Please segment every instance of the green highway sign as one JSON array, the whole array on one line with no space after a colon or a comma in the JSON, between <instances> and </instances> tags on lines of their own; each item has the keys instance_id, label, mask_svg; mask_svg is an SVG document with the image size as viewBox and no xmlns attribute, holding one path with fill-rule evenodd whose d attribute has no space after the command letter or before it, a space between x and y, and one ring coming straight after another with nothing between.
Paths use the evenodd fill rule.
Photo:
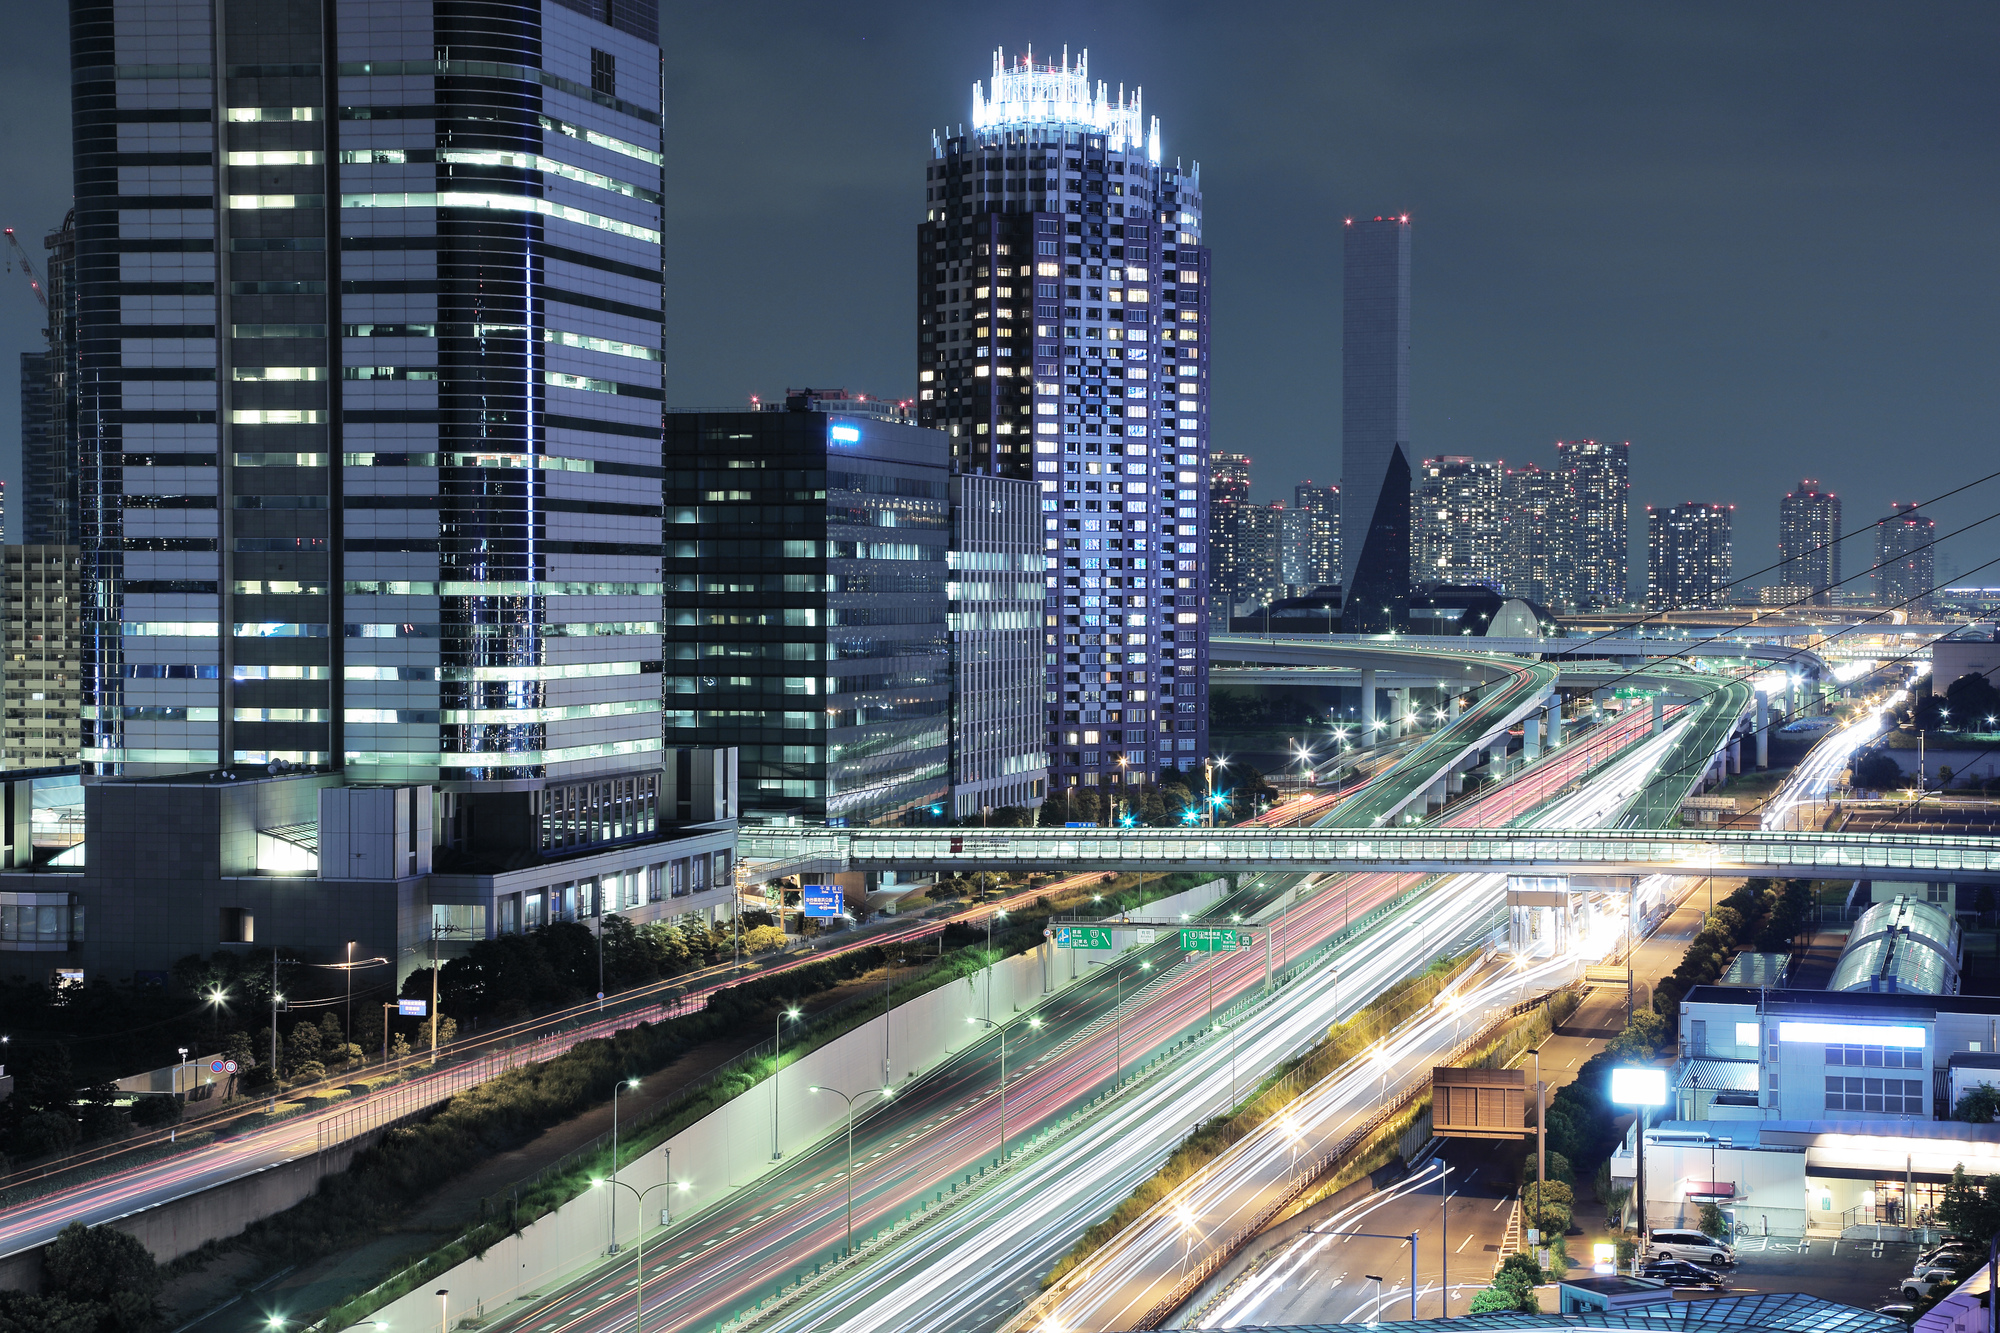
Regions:
<instances>
[{"instance_id":1,"label":"green highway sign","mask_svg":"<svg viewBox=\"0 0 2000 1333\"><path fill-rule=\"evenodd\" d=\"M1109 949L1113 947L1112 932L1109 928L1089 927L1058 927L1055 931L1055 940L1058 948Z\"/></svg>"},{"instance_id":2,"label":"green highway sign","mask_svg":"<svg viewBox=\"0 0 2000 1333\"><path fill-rule=\"evenodd\" d=\"M1249 947L1251 943L1251 933L1228 928L1199 928L1180 930L1180 947L1183 952L1204 952L1227 951Z\"/></svg>"}]
</instances>

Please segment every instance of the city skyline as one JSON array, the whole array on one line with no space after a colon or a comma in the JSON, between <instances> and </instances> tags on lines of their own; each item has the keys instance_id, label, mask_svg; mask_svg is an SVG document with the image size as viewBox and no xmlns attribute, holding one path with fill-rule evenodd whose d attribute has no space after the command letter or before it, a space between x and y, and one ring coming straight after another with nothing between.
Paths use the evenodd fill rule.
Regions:
<instances>
[{"instance_id":1,"label":"city skyline","mask_svg":"<svg viewBox=\"0 0 2000 1333\"><path fill-rule=\"evenodd\" d=\"M1080 49L1147 86L1148 110L1177 128L1167 156L1215 159L1207 237L1229 251L1226 354L1215 363L1214 447L1259 455L1278 500L1296 478L1335 479L1318 457L1339 447L1338 428L1315 420L1308 396L1286 391L1339 358L1338 338L1312 312L1339 302L1338 246L1274 244L1299 211L1328 219L1405 207L1424 231L1412 443L1419 454L1546 459L1550 441L1579 436L1633 440L1635 503L1678 503L1678 467L1729 474L1712 496L1738 504L1743 551L1776 551L1777 514L1767 498L1809 474L1843 496L1857 523L1887 512L1890 499L1939 494L1974 472L1993 404L1976 353L2000 284L1975 235L1996 187L1967 157L1990 153L1959 130L1994 106L1964 55L1992 25L1964 10L1911 26L1861 8L1797 31L1784 17L1707 5L1660 16L1560 9L1501 18L1472 7L1438 6L1439 27L1400 15L1342 26L1336 11L1306 16L1282 50L1257 39L1280 9L1161 22L1141 6L1093 4L1038 32L995 14L947 15L895 3L835 16L772 3L691 16L669 51L670 178L711 184L670 190L668 229L678 253L714 256L670 271L668 388L673 404L731 403L783 383L852 383L907 394L912 284L905 227L927 127L968 117L970 85L993 46ZM11 184L9 218L35 256L70 204L66 13L59 5L20 5L0 80L0 164ZM822 192L781 189L761 165L764 146L804 119L843 160ZM1830 289L1817 276L1877 233L1884 212L1924 200L1927 244ZM40 310L22 282L0 292L0 356L40 349ZM0 476L18 481L14 375L0 378ZM1929 442L1892 485L1875 461L1887 441L1914 436ZM1782 79L1745 78L1741 63L1777 43L1798 54ZM1945 543L1945 565L1965 570L2000 552L1977 534ZM1282 165L1331 138L1341 169L1304 176ZM834 54L863 73L830 100L820 74ZM859 280L831 304L807 275L831 271ZM1398 96L1439 110L1418 120L1383 112ZM1289 89L1310 85L1312 116L1285 109ZM1174 73L1193 49L1207 53L1203 79ZM1565 92L1547 100L1549 61L1563 61ZM1670 134L1652 127L1652 113L1689 124Z\"/></svg>"}]
</instances>

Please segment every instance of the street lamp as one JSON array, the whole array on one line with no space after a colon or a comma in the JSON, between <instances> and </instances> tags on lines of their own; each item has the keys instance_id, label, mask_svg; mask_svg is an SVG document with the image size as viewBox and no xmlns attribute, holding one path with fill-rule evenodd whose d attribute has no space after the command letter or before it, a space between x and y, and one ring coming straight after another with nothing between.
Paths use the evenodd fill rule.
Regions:
<instances>
[{"instance_id":1,"label":"street lamp","mask_svg":"<svg viewBox=\"0 0 2000 1333\"><path fill-rule=\"evenodd\" d=\"M968 1017L968 1023L992 1028L999 1034L1000 1050L999 1113L1000 1147L999 1159L1003 1170L1008 1159L1007 1144L1005 1096L1007 1086L1005 1026L988 1018ZM1041 1022L1039 1017L1029 1019L1029 1028L1039 1029Z\"/></svg>"},{"instance_id":2,"label":"street lamp","mask_svg":"<svg viewBox=\"0 0 2000 1333\"><path fill-rule=\"evenodd\" d=\"M619 1128L618 1099L621 1092L628 1089L636 1090L640 1085L640 1080L636 1077L614 1083L613 1096L614 1124L610 1174L615 1179L619 1166ZM607 1195L608 1209L608 1242L605 1253L614 1255L618 1250L615 1223L615 1193Z\"/></svg>"},{"instance_id":3,"label":"street lamp","mask_svg":"<svg viewBox=\"0 0 2000 1333\"><path fill-rule=\"evenodd\" d=\"M1114 1024L1116 1048L1116 1055L1114 1087L1122 1086L1122 972L1117 964L1103 960L1088 960L1088 966L1101 966L1111 968L1116 988L1116 995L1114 1007Z\"/></svg>"},{"instance_id":4,"label":"street lamp","mask_svg":"<svg viewBox=\"0 0 2000 1333\"><path fill-rule=\"evenodd\" d=\"M779 1091L778 1078L781 1067L781 1026L783 1019L788 1018L796 1021L802 1012L795 1006L780 1011L774 1018L774 1061L772 1079L773 1111L773 1151L771 1160L775 1162L782 1158L779 1134Z\"/></svg>"},{"instance_id":5,"label":"street lamp","mask_svg":"<svg viewBox=\"0 0 2000 1333\"><path fill-rule=\"evenodd\" d=\"M593 1188L608 1185L626 1189L633 1193L640 1208L640 1222L635 1244L635 1314L634 1333L641 1333L643 1322L643 1241L645 1228L643 1210L645 1197L655 1190L672 1188L669 1148L665 1150L669 1155L668 1179L641 1190L631 1184L614 1179L593 1178L590 1183ZM670 1208L662 1210L661 1227L670 1226Z\"/></svg>"},{"instance_id":6,"label":"street lamp","mask_svg":"<svg viewBox=\"0 0 2000 1333\"><path fill-rule=\"evenodd\" d=\"M1647 1114L1650 1107L1665 1104L1667 1099L1666 1070L1642 1067L1616 1067L1611 1071L1609 1100L1615 1104L1635 1107L1637 1111L1635 1130L1635 1191L1638 1240L1643 1249L1646 1237L1645 1154L1645 1133Z\"/></svg>"},{"instance_id":7,"label":"street lamp","mask_svg":"<svg viewBox=\"0 0 2000 1333\"><path fill-rule=\"evenodd\" d=\"M852 1255L852 1192L853 1152L852 1136L854 1104L858 1098L873 1094L888 1100L895 1095L894 1088L886 1086L862 1091L851 1095L834 1088L818 1085L811 1085L808 1090L812 1093L827 1092L842 1097L846 1105L846 1128L847 1164L845 1180L846 1188L846 1246L848 1254Z\"/></svg>"}]
</instances>

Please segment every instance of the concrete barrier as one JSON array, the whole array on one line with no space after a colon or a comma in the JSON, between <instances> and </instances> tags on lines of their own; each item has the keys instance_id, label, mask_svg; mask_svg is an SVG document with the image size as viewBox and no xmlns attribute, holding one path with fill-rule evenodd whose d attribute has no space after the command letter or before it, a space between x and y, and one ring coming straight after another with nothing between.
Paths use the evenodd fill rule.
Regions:
<instances>
[{"instance_id":1,"label":"concrete barrier","mask_svg":"<svg viewBox=\"0 0 2000 1333\"><path fill-rule=\"evenodd\" d=\"M645 1196L641 1206L625 1188L591 1190L388 1305L374 1316L394 1328L426 1326L439 1317L437 1288L448 1289L448 1320L494 1318L516 1302L554 1288L598 1260L613 1240L629 1248L645 1220L649 1246L657 1240L661 1209L669 1203L677 1222L718 1203L844 1129L847 1107L841 1097L807 1091L814 1084L854 1095L857 1120L882 1100L862 1093L883 1086L885 1059L899 1087L975 1043L991 1040L991 1030L973 1019L1007 1022L1041 1002L1049 946L1045 945L896 1007L886 1019L881 1016L806 1055L673 1136L665 1145L626 1165L617 1178Z\"/></svg>"},{"instance_id":2,"label":"concrete barrier","mask_svg":"<svg viewBox=\"0 0 2000 1333\"><path fill-rule=\"evenodd\" d=\"M323 1177L345 1169L358 1153L381 1137L377 1131L351 1140L325 1152L279 1163L219 1185L205 1188L99 1223L140 1240L157 1262L165 1264L211 1241L237 1235L253 1222L287 1209L315 1193ZM42 1247L38 1246L0 1259L0 1289L39 1292L42 1283Z\"/></svg>"}]
</instances>

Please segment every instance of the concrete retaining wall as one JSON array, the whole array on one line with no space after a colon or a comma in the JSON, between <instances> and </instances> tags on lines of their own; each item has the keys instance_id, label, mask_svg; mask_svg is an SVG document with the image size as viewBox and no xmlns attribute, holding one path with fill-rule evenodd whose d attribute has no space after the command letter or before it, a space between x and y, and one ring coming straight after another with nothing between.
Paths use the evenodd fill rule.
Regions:
<instances>
[{"instance_id":1,"label":"concrete retaining wall","mask_svg":"<svg viewBox=\"0 0 2000 1333\"><path fill-rule=\"evenodd\" d=\"M988 1017L1004 1023L1041 1002L1053 947L1045 945L895 1008L885 1021L882 1015L805 1056L677 1134L665 1146L626 1166L617 1178L645 1194L643 1213L627 1190L589 1192L386 1307L375 1316L394 1328L425 1326L439 1317L435 1288L447 1288L449 1321L498 1313L521 1297L548 1290L596 1260L614 1237L624 1247L636 1240L642 1214L651 1239L670 1192L673 1218L682 1220L757 1182L782 1164L773 1160L773 1138L788 1160L845 1128L846 1103L839 1097L807 1091L816 1084L856 1095L857 1119L881 1099L858 1095L883 1084L885 1058L899 1087L976 1042L992 1040L989 1029L970 1020ZM614 1230L608 1193L617 1195ZM670 1156L673 1187L663 1189Z\"/></svg>"},{"instance_id":2,"label":"concrete retaining wall","mask_svg":"<svg viewBox=\"0 0 2000 1333\"><path fill-rule=\"evenodd\" d=\"M106 1221L103 1225L137 1238L161 1264L195 1250L208 1241L237 1235L253 1222L289 1208L314 1194L323 1176L345 1169L357 1153L380 1137L373 1132L329 1150L324 1156L312 1155L268 1167L253 1174ZM40 1291L42 1278L42 1246L0 1259L0 1289Z\"/></svg>"}]
</instances>

